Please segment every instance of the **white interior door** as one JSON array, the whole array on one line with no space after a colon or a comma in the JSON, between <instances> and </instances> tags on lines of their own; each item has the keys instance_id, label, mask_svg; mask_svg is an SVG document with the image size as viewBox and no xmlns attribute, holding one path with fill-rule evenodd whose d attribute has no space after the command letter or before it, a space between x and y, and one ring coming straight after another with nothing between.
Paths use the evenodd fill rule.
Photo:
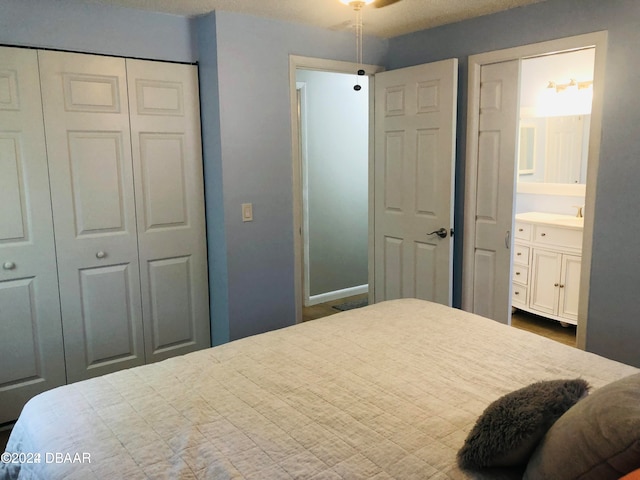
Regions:
<instances>
[{"instance_id":1,"label":"white interior door","mask_svg":"<svg viewBox=\"0 0 640 480\"><path fill-rule=\"evenodd\" d=\"M39 82L37 53L33 50L0 47L0 366L0 423L15 420L28 399L37 394L65 383L65 371L52 218Z\"/></svg>"},{"instance_id":2,"label":"white interior door","mask_svg":"<svg viewBox=\"0 0 640 480\"><path fill-rule=\"evenodd\" d=\"M477 174L473 290L473 312L503 323L510 323L511 254L515 174L516 147L517 143L520 60L514 60L482 66L481 71L479 134L478 139L478 169Z\"/></svg>"},{"instance_id":3,"label":"white interior door","mask_svg":"<svg viewBox=\"0 0 640 480\"><path fill-rule=\"evenodd\" d=\"M204 202L197 68L193 66L126 59L130 106L131 131L135 186L141 284L145 339L146 362L151 362L210 346L210 332Z\"/></svg>"},{"instance_id":4,"label":"white interior door","mask_svg":"<svg viewBox=\"0 0 640 480\"><path fill-rule=\"evenodd\" d=\"M375 74L375 219L374 232L375 302L404 297L414 297L450 305L452 298L452 239L450 233L453 226L453 211L457 84L457 58Z\"/></svg>"},{"instance_id":5,"label":"white interior door","mask_svg":"<svg viewBox=\"0 0 640 480\"><path fill-rule=\"evenodd\" d=\"M41 79L53 208L68 381L71 382L144 363L144 353L133 180L125 63L125 59L47 51L39 52Z\"/></svg>"}]
</instances>

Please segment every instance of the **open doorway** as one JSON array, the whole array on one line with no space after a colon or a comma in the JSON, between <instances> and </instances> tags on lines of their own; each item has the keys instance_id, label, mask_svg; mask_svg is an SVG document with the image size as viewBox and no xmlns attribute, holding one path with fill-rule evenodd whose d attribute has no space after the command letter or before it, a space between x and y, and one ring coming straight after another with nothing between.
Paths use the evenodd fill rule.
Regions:
<instances>
[{"instance_id":1,"label":"open doorway","mask_svg":"<svg viewBox=\"0 0 640 480\"><path fill-rule=\"evenodd\" d=\"M303 129L302 125L305 121L305 115L301 115L301 110L305 110L305 103L308 99L308 86L296 79L298 71L309 71L342 74L348 79L346 88L351 95L359 95L361 100L366 99L367 105L366 135L367 149L366 159L368 168L364 172L367 194L367 208L364 214L367 218L357 220L366 224L368 240L372 234L373 196L368 194L372 189L373 176L371 167L373 160L372 126L373 122L373 96L371 92L373 88L373 75L384 70L382 67L374 65L359 65L355 63L290 55L290 99L291 105L293 194L294 216L294 249L296 316L296 323L303 321L304 299L312 296L311 282L305 280L305 228L309 231L309 225L305 227L304 194L303 156L306 152L304 143L309 138L303 138ZM372 246L370 240L364 249L367 257L367 268L372 262ZM358 82L362 85L366 82L369 89L363 95L363 90L356 91L352 88ZM354 74L361 68L365 70L367 77L358 77ZM368 269L365 285L371 284L372 272ZM341 205L333 209L346 210L350 205ZM351 295L351 289L337 295ZM353 286L363 288L359 279ZM325 143L331 143L334 139L328 139ZM328 226L339 232L341 229ZM334 303L340 300L327 300Z\"/></svg>"},{"instance_id":2,"label":"open doorway","mask_svg":"<svg viewBox=\"0 0 640 480\"><path fill-rule=\"evenodd\" d=\"M369 90L369 80L366 76L306 69L296 69L296 82L298 105L298 123L300 143L302 204L303 290L303 319L317 318L320 313L337 313L344 303L359 300L366 306L368 290L368 236ZM321 304L330 310L309 308ZM356 91L353 87L356 82L361 88Z\"/></svg>"},{"instance_id":3,"label":"open doorway","mask_svg":"<svg viewBox=\"0 0 640 480\"><path fill-rule=\"evenodd\" d=\"M508 324L511 317L511 298L514 285L511 281L511 260L515 238L513 215L516 181L515 163L518 134L518 85L522 79L520 69L523 59L556 53L573 51L593 47L595 52L593 83L593 98L588 139L587 183L584 188L584 207L583 233L579 241L581 249L578 275L580 288L576 307L577 325L577 347L584 348L586 344L587 317L595 198L600 146L600 135L607 36L607 31L587 34L475 55L469 57L469 99L467 137L464 230L465 236L463 265L462 308ZM509 114L503 116L499 125L488 125L482 119L483 112L497 115L505 111L506 92L510 95ZM489 82L481 80L484 72L492 72L498 75ZM481 84L491 87L483 98ZM487 244L478 243L484 235ZM499 144L500 139L509 140L504 144ZM532 255L530 249L521 255ZM547 234L546 240L553 237ZM508 93L503 87L511 89Z\"/></svg>"},{"instance_id":4,"label":"open doorway","mask_svg":"<svg viewBox=\"0 0 640 480\"><path fill-rule=\"evenodd\" d=\"M593 47L522 59L521 68L518 141L516 165L516 186L514 216L514 249L512 273L512 325L539 333L552 332L557 339L575 345L575 340L578 309L582 247L583 211L585 202L595 54ZM552 243L549 235L557 235Z\"/></svg>"}]
</instances>

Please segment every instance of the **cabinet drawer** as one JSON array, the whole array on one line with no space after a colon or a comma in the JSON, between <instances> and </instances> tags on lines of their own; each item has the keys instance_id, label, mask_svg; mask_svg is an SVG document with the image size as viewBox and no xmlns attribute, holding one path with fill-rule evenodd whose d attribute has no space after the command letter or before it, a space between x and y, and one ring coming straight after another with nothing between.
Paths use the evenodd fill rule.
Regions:
<instances>
[{"instance_id":1,"label":"cabinet drawer","mask_svg":"<svg viewBox=\"0 0 640 480\"><path fill-rule=\"evenodd\" d=\"M530 248L527 246L516 244L514 246L514 264L529 265L529 256Z\"/></svg>"},{"instance_id":2,"label":"cabinet drawer","mask_svg":"<svg viewBox=\"0 0 640 480\"><path fill-rule=\"evenodd\" d=\"M514 264L513 269L513 281L519 284L528 285L528 277L529 267L521 265Z\"/></svg>"},{"instance_id":3,"label":"cabinet drawer","mask_svg":"<svg viewBox=\"0 0 640 480\"><path fill-rule=\"evenodd\" d=\"M532 229L532 225L527 223L515 222L515 238L529 241L531 238Z\"/></svg>"},{"instance_id":4,"label":"cabinet drawer","mask_svg":"<svg viewBox=\"0 0 640 480\"><path fill-rule=\"evenodd\" d=\"M528 287L516 283L512 283L512 304L515 306L520 305L527 306L528 302Z\"/></svg>"},{"instance_id":5,"label":"cabinet drawer","mask_svg":"<svg viewBox=\"0 0 640 480\"><path fill-rule=\"evenodd\" d=\"M543 225L536 225L534 228L534 241L539 244L550 245L565 246L563 247L581 249L582 245L582 231L580 230L569 229L558 227Z\"/></svg>"}]
</instances>

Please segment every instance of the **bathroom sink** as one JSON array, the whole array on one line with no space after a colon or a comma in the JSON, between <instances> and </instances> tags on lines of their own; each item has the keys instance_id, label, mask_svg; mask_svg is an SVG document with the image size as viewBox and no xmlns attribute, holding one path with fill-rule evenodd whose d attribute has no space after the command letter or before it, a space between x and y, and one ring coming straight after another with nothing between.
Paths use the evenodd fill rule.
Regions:
<instances>
[{"instance_id":1,"label":"bathroom sink","mask_svg":"<svg viewBox=\"0 0 640 480\"><path fill-rule=\"evenodd\" d=\"M541 212L525 212L527 213L516 214L515 219L543 224L555 225L582 229L584 225L584 218L570 215L557 214Z\"/></svg>"}]
</instances>

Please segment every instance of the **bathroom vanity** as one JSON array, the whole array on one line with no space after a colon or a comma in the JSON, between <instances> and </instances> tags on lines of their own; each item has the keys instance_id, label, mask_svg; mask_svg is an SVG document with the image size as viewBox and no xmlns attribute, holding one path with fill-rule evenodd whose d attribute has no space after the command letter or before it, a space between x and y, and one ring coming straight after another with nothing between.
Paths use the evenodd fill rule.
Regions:
<instances>
[{"instance_id":1,"label":"bathroom vanity","mask_svg":"<svg viewBox=\"0 0 640 480\"><path fill-rule=\"evenodd\" d=\"M583 217L537 212L516 214L514 238L512 288L512 306L516 308L559 321L564 324L577 324L583 229Z\"/></svg>"}]
</instances>

